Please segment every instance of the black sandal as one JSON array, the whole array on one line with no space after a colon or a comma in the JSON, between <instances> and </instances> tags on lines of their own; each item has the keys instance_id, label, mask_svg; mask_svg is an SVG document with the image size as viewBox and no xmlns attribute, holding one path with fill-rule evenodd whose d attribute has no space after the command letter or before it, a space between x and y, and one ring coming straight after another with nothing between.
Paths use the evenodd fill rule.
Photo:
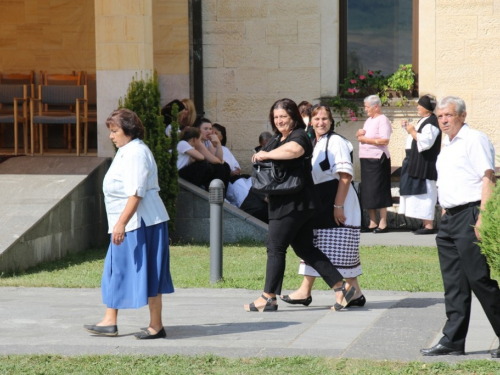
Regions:
<instances>
[{"instance_id":1,"label":"black sandal","mask_svg":"<svg viewBox=\"0 0 500 375\"><path fill-rule=\"evenodd\" d=\"M343 299L341 303L340 304L336 302L332 308L332 310L337 311L339 311L345 308L353 298L356 292L356 288L353 286L348 290L347 291L345 287L347 282L343 281L342 286L339 288L335 288L333 292L337 292L341 291L343 295Z\"/></svg>"},{"instance_id":2,"label":"black sandal","mask_svg":"<svg viewBox=\"0 0 500 375\"><path fill-rule=\"evenodd\" d=\"M249 304L248 308L244 307L247 312L261 312L272 311L276 311L278 310L278 306L275 302L277 301L276 297L273 297L269 298L263 295L262 293L261 297L266 300L266 304L264 306L257 308L253 302Z\"/></svg>"}]
</instances>

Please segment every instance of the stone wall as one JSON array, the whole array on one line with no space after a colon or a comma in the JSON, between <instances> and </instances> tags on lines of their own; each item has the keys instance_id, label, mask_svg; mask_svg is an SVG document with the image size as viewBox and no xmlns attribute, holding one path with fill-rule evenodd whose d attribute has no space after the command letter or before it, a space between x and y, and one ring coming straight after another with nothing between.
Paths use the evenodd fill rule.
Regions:
<instances>
[{"instance_id":1,"label":"stone wall","mask_svg":"<svg viewBox=\"0 0 500 375\"><path fill-rule=\"evenodd\" d=\"M498 128L497 119L491 115L495 110L500 92L500 76L496 73L500 54L500 0L490 0L471 1L463 0L449 0L443 1L429 0L420 2L419 61L420 72L419 81L421 94L430 93L435 94L439 98L449 95L461 96L467 104L467 122L474 128L484 131L500 150L500 134L496 129Z\"/></svg>"},{"instance_id":2,"label":"stone wall","mask_svg":"<svg viewBox=\"0 0 500 375\"><path fill-rule=\"evenodd\" d=\"M338 3L327 0L257 0L253 1L239 0L203 0L204 93L206 117L225 126L228 134L228 145L245 171L249 171L252 149L257 146L259 134L271 128L268 122L269 107L277 100L286 97L298 102L305 100L311 101L321 96L336 93L338 70Z\"/></svg>"},{"instance_id":3,"label":"stone wall","mask_svg":"<svg viewBox=\"0 0 500 375\"><path fill-rule=\"evenodd\" d=\"M202 242L207 243L210 241L210 205L207 192L184 180L179 177L179 185L180 189L177 201L177 208L176 231L169 234L170 238L175 242L190 243L198 243ZM244 240L250 240L262 242L267 238L268 225L227 203L223 203L223 243L235 243Z\"/></svg>"},{"instance_id":4,"label":"stone wall","mask_svg":"<svg viewBox=\"0 0 500 375\"><path fill-rule=\"evenodd\" d=\"M173 99L178 99L189 98L189 30L188 7L188 0L153 0L153 49L154 67L158 74L162 96L162 106Z\"/></svg>"},{"instance_id":5,"label":"stone wall","mask_svg":"<svg viewBox=\"0 0 500 375\"><path fill-rule=\"evenodd\" d=\"M98 166L64 197L51 197L56 203L28 229L18 234L12 233L3 233L3 238L14 236L15 240L0 253L0 273L28 268L34 266L40 262L59 259L70 253L82 251L93 248L105 247L109 242L107 220L102 189L102 183L112 159L99 160ZM20 186L26 196L25 202L21 207L32 212L37 212L42 205L34 199L29 199L30 196L36 197L36 191L30 191L31 186L27 184ZM29 221L31 216L20 213L13 219ZM57 184L57 180L69 179L67 176L57 175L52 183ZM57 187L52 187L55 192L60 193ZM16 210L10 206L9 214ZM38 176L30 175L33 180ZM75 175L79 168L75 167Z\"/></svg>"}]
</instances>

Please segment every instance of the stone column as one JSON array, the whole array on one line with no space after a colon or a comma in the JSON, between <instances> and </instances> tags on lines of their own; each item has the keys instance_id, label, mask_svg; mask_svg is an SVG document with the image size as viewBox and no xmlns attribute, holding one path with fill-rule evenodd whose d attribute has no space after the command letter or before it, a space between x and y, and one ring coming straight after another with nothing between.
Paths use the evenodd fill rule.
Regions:
<instances>
[{"instance_id":1,"label":"stone column","mask_svg":"<svg viewBox=\"0 0 500 375\"><path fill-rule=\"evenodd\" d=\"M152 0L95 0L96 44L96 62L98 113L98 157L113 156L115 152L113 144L109 141L109 132L105 125L105 121L111 112L118 107L118 100L125 95L129 84L136 74L140 78L153 73L153 43Z\"/></svg>"}]
</instances>

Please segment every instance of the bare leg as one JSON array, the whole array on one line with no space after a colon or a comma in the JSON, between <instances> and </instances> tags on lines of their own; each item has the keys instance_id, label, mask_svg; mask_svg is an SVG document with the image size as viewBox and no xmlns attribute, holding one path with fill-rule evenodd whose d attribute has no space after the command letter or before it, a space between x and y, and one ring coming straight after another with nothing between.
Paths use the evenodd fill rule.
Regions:
<instances>
[{"instance_id":1,"label":"bare leg","mask_svg":"<svg viewBox=\"0 0 500 375\"><path fill-rule=\"evenodd\" d=\"M98 326L102 326L117 325L117 321L118 309L108 308L106 308L105 315L103 319L100 323L96 324Z\"/></svg>"},{"instance_id":2,"label":"bare leg","mask_svg":"<svg viewBox=\"0 0 500 375\"><path fill-rule=\"evenodd\" d=\"M387 208L380 208L379 211L380 217L379 228L381 229L385 229L387 226Z\"/></svg>"},{"instance_id":3,"label":"bare leg","mask_svg":"<svg viewBox=\"0 0 500 375\"><path fill-rule=\"evenodd\" d=\"M155 297L148 297L148 304L150 312L150 319L149 330L151 334L155 334L159 332L163 328L162 319L162 294L159 294Z\"/></svg>"},{"instance_id":4,"label":"bare leg","mask_svg":"<svg viewBox=\"0 0 500 375\"><path fill-rule=\"evenodd\" d=\"M369 229L373 229L377 227L378 226L377 221L376 210L374 209L368 209L369 219L370 220Z\"/></svg>"},{"instance_id":5,"label":"bare leg","mask_svg":"<svg viewBox=\"0 0 500 375\"><path fill-rule=\"evenodd\" d=\"M433 220L423 220L423 226L427 229L433 229Z\"/></svg>"},{"instance_id":6,"label":"bare leg","mask_svg":"<svg viewBox=\"0 0 500 375\"><path fill-rule=\"evenodd\" d=\"M305 299L312 295L311 294L312 288L316 278L311 276L304 276L302 283L298 290L297 290L288 296L292 299Z\"/></svg>"}]
</instances>

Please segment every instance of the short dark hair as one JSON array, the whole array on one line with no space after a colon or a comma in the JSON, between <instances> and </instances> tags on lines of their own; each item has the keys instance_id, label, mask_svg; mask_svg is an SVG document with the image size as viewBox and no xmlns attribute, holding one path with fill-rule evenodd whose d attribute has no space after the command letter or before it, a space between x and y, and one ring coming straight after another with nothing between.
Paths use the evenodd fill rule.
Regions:
<instances>
[{"instance_id":1,"label":"short dark hair","mask_svg":"<svg viewBox=\"0 0 500 375\"><path fill-rule=\"evenodd\" d=\"M221 132L222 137L221 144L222 146L226 146L227 141L227 137L226 128L223 126L217 123L213 123L211 127L216 129Z\"/></svg>"},{"instance_id":2,"label":"short dark hair","mask_svg":"<svg viewBox=\"0 0 500 375\"><path fill-rule=\"evenodd\" d=\"M204 123L208 123L212 124L212 121L207 118L203 117L199 118L198 118L193 125L193 127L198 127L198 128Z\"/></svg>"},{"instance_id":3,"label":"short dark hair","mask_svg":"<svg viewBox=\"0 0 500 375\"><path fill-rule=\"evenodd\" d=\"M183 141L188 141L191 139L196 138L200 138L201 134L199 129L195 127L186 127L180 134L179 139Z\"/></svg>"},{"instance_id":4,"label":"short dark hair","mask_svg":"<svg viewBox=\"0 0 500 375\"><path fill-rule=\"evenodd\" d=\"M308 116L309 118L312 105L310 102L306 101L303 101L299 103L298 108L300 113L302 117Z\"/></svg>"},{"instance_id":5,"label":"short dark hair","mask_svg":"<svg viewBox=\"0 0 500 375\"><path fill-rule=\"evenodd\" d=\"M312 118L317 115L318 112L322 109L324 109L326 112L330 120L332 129L334 128L335 124L335 123L331 109L328 105L322 103L318 103L311 108L310 116L312 122Z\"/></svg>"},{"instance_id":6,"label":"short dark hair","mask_svg":"<svg viewBox=\"0 0 500 375\"><path fill-rule=\"evenodd\" d=\"M270 109L269 118L272 128L275 133L279 133L274 123L274 110L281 109L285 110L291 118L293 122L292 131L298 128L305 129L306 126L298 109L297 105L294 101L290 99L285 98L275 102Z\"/></svg>"},{"instance_id":7,"label":"short dark hair","mask_svg":"<svg viewBox=\"0 0 500 375\"><path fill-rule=\"evenodd\" d=\"M123 130L124 134L128 136L132 139L143 139L144 137L145 130L142 122L135 112L125 108L121 108L112 112L105 122L108 129L113 124L119 127Z\"/></svg>"},{"instance_id":8,"label":"short dark hair","mask_svg":"<svg viewBox=\"0 0 500 375\"><path fill-rule=\"evenodd\" d=\"M272 134L269 132L265 131L259 135L259 144L261 144L265 139L266 141L269 140L271 137L272 139Z\"/></svg>"}]
</instances>

